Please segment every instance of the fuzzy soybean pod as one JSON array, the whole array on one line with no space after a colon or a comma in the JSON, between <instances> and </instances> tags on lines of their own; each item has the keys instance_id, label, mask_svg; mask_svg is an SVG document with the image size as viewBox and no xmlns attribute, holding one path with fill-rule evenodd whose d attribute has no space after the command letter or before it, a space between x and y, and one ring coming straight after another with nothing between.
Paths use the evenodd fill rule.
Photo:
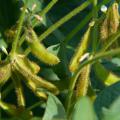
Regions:
<instances>
[{"instance_id":1,"label":"fuzzy soybean pod","mask_svg":"<svg viewBox=\"0 0 120 120\"><path fill-rule=\"evenodd\" d=\"M10 64L5 64L7 63L3 64L5 63L1 64L0 65L0 86L1 86L10 78L11 74L11 68Z\"/></svg>"},{"instance_id":2,"label":"fuzzy soybean pod","mask_svg":"<svg viewBox=\"0 0 120 120\"><path fill-rule=\"evenodd\" d=\"M16 58L17 60L21 65L26 67L26 69L30 70L32 73L37 74L40 70L40 66L38 65L34 62L30 60L26 57L25 56L20 54L16 54Z\"/></svg>"},{"instance_id":3,"label":"fuzzy soybean pod","mask_svg":"<svg viewBox=\"0 0 120 120\"><path fill-rule=\"evenodd\" d=\"M21 65L21 63L17 58L14 64L13 65L14 70L15 69L26 78L26 79L32 81L35 85L36 83L36 87L46 89L49 91L50 91L55 94L58 94L59 92L58 88L56 86L49 82L38 76L31 72L31 70L29 70L25 65L24 67L22 63Z\"/></svg>"},{"instance_id":4,"label":"fuzzy soybean pod","mask_svg":"<svg viewBox=\"0 0 120 120\"><path fill-rule=\"evenodd\" d=\"M119 77L105 68L101 63L98 62L94 64L94 67L95 73L98 79L104 83L105 85L109 85L108 86L113 84L119 81L120 81L120 77Z\"/></svg>"},{"instance_id":5,"label":"fuzzy soybean pod","mask_svg":"<svg viewBox=\"0 0 120 120\"><path fill-rule=\"evenodd\" d=\"M60 61L58 57L51 53L47 51L47 50L42 43L40 43L36 34L33 29L30 28L28 31L28 33L27 40L31 49L31 52L39 59L43 62L50 65L54 65L59 63Z\"/></svg>"},{"instance_id":6,"label":"fuzzy soybean pod","mask_svg":"<svg viewBox=\"0 0 120 120\"><path fill-rule=\"evenodd\" d=\"M18 106L24 109L25 105L25 99L23 90L22 81L20 80L22 80L17 71L15 70L13 71L12 72L12 79L14 84L17 97Z\"/></svg>"},{"instance_id":7,"label":"fuzzy soybean pod","mask_svg":"<svg viewBox=\"0 0 120 120\"><path fill-rule=\"evenodd\" d=\"M20 80L24 80L24 82L26 85L37 97L47 99L47 97L46 93L42 92L37 90L37 86L36 83L29 79L27 79L21 74L17 71L17 76L18 76ZM20 99L21 98L24 98L22 97L21 96L20 94L18 97L19 102L18 100L19 103ZM18 92L19 89L17 89L16 91L18 94L19 90ZM24 102L22 102L22 103L23 103ZM22 95L22 96L23 96L23 95ZM20 97L20 98L19 98L19 97ZM21 103L21 102L20 102L20 103Z\"/></svg>"},{"instance_id":8,"label":"fuzzy soybean pod","mask_svg":"<svg viewBox=\"0 0 120 120\"><path fill-rule=\"evenodd\" d=\"M89 77L90 73L90 65L86 65L88 66L83 67L81 70L80 74L76 83L76 98L78 98L82 96L85 96L87 93L88 88L90 81L90 75Z\"/></svg>"},{"instance_id":9,"label":"fuzzy soybean pod","mask_svg":"<svg viewBox=\"0 0 120 120\"><path fill-rule=\"evenodd\" d=\"M90 38L91 29L94 25L94 21L92 21L89 25L89 26L82 39L79 45L78 46L78 47L75 52L70 62L69 68L71 72L73 72L77 69L80 62L80 59L82 56L87 50L89 44Z\"/></svg>"},{"instance_id":10,"label":"fuzzy soybean pod","mask_svg":"<svg viewBox=\"0 0 120 120\"><path fill-rule=\"evenodd\" d=\"M101 40L103 40L103 42L106 42L106 39L110 36L118 31L120 21L119 8L118 9L119 6L117 2L114 2L111 7L110 7L106 13L106 16L102 23L100 31L101 35Z\"/></svg>"}]
</instances>

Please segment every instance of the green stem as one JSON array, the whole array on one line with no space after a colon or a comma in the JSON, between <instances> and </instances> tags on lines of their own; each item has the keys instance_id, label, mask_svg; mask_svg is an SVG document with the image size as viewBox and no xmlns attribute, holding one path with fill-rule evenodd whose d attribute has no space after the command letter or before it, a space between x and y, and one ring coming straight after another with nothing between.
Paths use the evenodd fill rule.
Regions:
<instances>
[{"instance_id":1,"label":"green stem","mask_svg":"<svg viewBox=\"0 0 120 120\"><path fill-rule=\"evenodd\" d=\"M92 35L92 48L93 50L92 49L93 53L96 51L98 39L98 24L95 24L93 28ZM93 20L96 21L97 21L98 15L97 7L97 3L98 1L97 0L93 0Z\"/></svg>"},{"instance_id":2,"label":"green stem","mask_svg":"<svg viewBox=\"0 0 120 120\"><path fill-rule=\"evenodd\" d=\"M93 12L91 12L81 21L83 22L81 22L68 34L64 40L65 44L67 44L79 31L89 22L92 17ZM96 11L97 13L99 9L100 9L101 5L106 4L111 1L105 0L103 1L97 6Z\"/></svg>"},{"instance_id":3,"label":"green stem","mask_svg":"<svg viewBox=\"0 0 120 120\"><path fill-rule=\"evenodd\" d=\"M24 21L25 13L25 8L26 10L25 6L22 12L19 20L18 29L14 40L12 45L11 56L13 57L17 48L19 37L20 39L21 30L22 32L22 26Z\"/></svg>"},{"instance_id":4,"label":"green stem","mask_svg":"<svg viewBox=\"0 0 120 120\"><path fill-rule=\"evenodd\" d=\"M37 107L38 106L39 106L44 103L44 101L40 101L36 103L26 109L26 111L29 111Z\"/></svg>"},{"instance_id":5,"label":"green stem","mask_svg":"<svg viewBox=\"0 0 120 120\"><path fill-rule=\"evenodd\" d=\"M39 14L42 18L44 16L48 13L46 12L49 12L51 9L55 4L58 0L52 0ZM23 35L20 40L19 44L19 48L21 46L25 39L25 35ZM33 21L33 25L32 26L33 28L38 25L39 22L35 19ZM29 54L30 50L29 47L27 51L26 49L27 52L26 55ZM42 21L41 20L41 22L42 22Z\"/></svg>"},{"instance_id":6,"label":"green stem","mask_svg":"<svg viewBox=\"0 0 120 120\"><path fill-rule=\"evenodd\" d=\"M79 67L75 72L72 77L70 82L69 91L67 99L67 107L66 105L67 109L67 114L69 114L71 103L72 98L75 85L76 81L76 79L78 76L80 72L80 71L85 65L94 63L94 62L98 60L109 56L113 56L119 54L120 54L120 48L117 49L109 51L102 53L104 52L101 52L97 54L91 59L89 61L89 59L82 63L81 63Z\"/></svg>"},{"instance_id":7,"label":"green stem","mask_svg":"<svg viewBox=\"0 0 120 120\"><path fill-rule=\"evenodd\" d=\"M84 2L83 4L76 8L65 16L58 21L49 28L42 34L39 36L39 41L41 41L47 37L49 35L55 30L61 26L63 24L69 20L74 16L90 5L90 2L88 1Z\"/></svg>"}]
</instances>

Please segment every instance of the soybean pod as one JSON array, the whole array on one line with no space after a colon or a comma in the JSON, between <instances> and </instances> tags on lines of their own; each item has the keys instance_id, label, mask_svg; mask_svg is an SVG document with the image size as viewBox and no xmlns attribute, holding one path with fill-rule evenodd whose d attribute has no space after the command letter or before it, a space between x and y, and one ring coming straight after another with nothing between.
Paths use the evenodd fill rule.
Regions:
<instances>
[{"instance_id":1,"label":"soybean pod","mask_svg":"<svg viewBox=\"0 0 120 120\"><path fill-rule=\"evenodd\" d=\"M86 52L89 44L90 38L91 29L94 24L94 21L92 21L89 25L89 27L85 33L79 45L78 46L78 47L75 52L71 60L69 68L71 72L73 72L77 69L80 62L80 59L85 52Z\"/></svg>"},{"instance_id":2,"label":"soybean pod","mask_svg":"<svg viewBox=\"0 0 120 120\"><path fill-rule=\"evenodd\" d=\"M54 65L59 63L60 61L58 57L51 53L47 51L47 50L42 43L40 43L36 34L32 28L28 28L30 29L26 32L28 33L27 40L29 44L31 51L35 56L43 62L50 65Z\"/></svg>"}]
</instances>

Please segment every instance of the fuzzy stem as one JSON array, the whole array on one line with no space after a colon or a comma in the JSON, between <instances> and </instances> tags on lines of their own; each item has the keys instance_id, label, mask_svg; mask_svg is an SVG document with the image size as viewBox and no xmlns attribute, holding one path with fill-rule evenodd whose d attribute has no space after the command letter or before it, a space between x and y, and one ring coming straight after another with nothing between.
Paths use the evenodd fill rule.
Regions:
<instances>
[{"instance_id":1,"label":"fuzzy stem","mask_svg":"<svg viewBox=\"0 0 120 120\"><path fill-rule=\"evenodd\" d=\"M92 14L94 13L90 12L77 26L66 36L64 40L65 44L66 44L79 32L86 24L87 23L89 22L92 17ZM96 11L97 12L100 8L102 4L105 4L111 1L105 0L103 1L97 6Z\"/></svg>"},{"instance_id":2,"label":"fuzzy stem","mask_svg":"<svg viewBox=\"0 0 120 120\"><path fill-rule=\"evenodd\" d=\"M96 51L98 39L98 24L96 22L93 28L92 37L92 48L93 50L92 49L93 53ZM98 17L97 4L98 1L97 0L93 0L93 20L96 21Z\"/></svg>"},{"instance_id":3,"label":"fuzzy stem","mask_svg":"<svg viewBox=\"0 0 120 120\"><path fill-rule=\"evenodd\" d=\"M19 37L20 39L21 30L22 32L22 26L24 21L25 13L25 9L27 8L24 7L19 20L18 28L17 33L15 37L12 45L11 56L12 57L13 57L17 48Z\"/></svg>"},{"instance_id":4,"label":"fuzzy stem","mask_svg":"<svg viewBox=\"0 0 120 120\"><path fill-rule=\"evenodd\" d=\"M39 36L39 41L41 41L47 37L49 35L55 30L61 26L63 24L69 20L74 16L90 5L90 2L88 1L84 2L83 4L76 8L65 16L58 21L49 28L42 34Z\"/></svg>"}]
</instances>

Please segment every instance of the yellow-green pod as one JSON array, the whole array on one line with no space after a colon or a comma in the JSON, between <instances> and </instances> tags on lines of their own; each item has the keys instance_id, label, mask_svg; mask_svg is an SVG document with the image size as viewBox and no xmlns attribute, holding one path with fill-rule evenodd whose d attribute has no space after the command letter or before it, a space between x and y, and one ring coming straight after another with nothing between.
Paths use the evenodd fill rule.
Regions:
<instances>
[{"instance_id":1,"label":"yellow-green pod","mask_svg":"<svg viewBox=\"0 0 120 120\"><path fill-rule=\"evenodd\" d=\"M89 82L90 76L89 77L90 73L90 65L86 65L88 66L83 67L81 71L77 81L76 84L76 96L77 98L83 96L85 96L87 93L88 88L89 84L90 80Z\"/></svg>"},{"instance_id":2,"label":"yellow-green pod","mask_svg":"<svg viewBox=\"0 0 120 120\"><path fill-rule=\"evenodd\" d=\"M69 67L70 71L73 72L77 69L80 62L80 59L82 56L87 50L89 44L90 38L91 29L94 24L94 21L92 21L89 25L89 26L82 39L79 45L78 46L78 47L75 52L71 60Z\"/></svg>"},{"instance_id":3,"label":"yellow-green pod","mask_svg":"<svg viewBox=\"0 0 120 120\"><path fill-rule=\"evenodd\" d=\"M101 40L105 40L104 41L110 36L118 31L119 25L120 21L119 23L120 19L119 10L118 6L119 6L117 2L114 2L111 7L110 7L106 13L106 16L101 26L100 33L101 31Z\"/></svg>"},{"instance_id":4,"label":"yellow-green pod","mask_svg":"<svg viewBox=\"0 0 120 120\"><path fill-rule=\"evenodd\" d=\"M98 79L104 83L105 85L109 85L108 86L113 84L119 81L120 81L120 77L119 77L106 69L103 65L98 62L94 64L94 66L95 74L96 74Z\"/></svg>"},{"instance_id":5,"label":"yellow-green pod","mask_svg":"<svg viewBox=\"0 0 120 120\"><path fill-rule=\"evenodd\" d=\"M37 85L32 81L30 80L26 80L25 82L26 84L32 91L35 95L41 98L47 99L47 97L46 93L38 91L37 89Z\"/></svg>"},{"instance_id":6,"label":"yellow-green pod","mask_svg":"<svg viewBox=\"0 0 120 120\"><path fill-rule=\"evenodd\" d=\"M17 61L18 63L25 67L26 67L26 69L30 70L32 73L37 74L40 70L40 66L35 63L36 62L31 61L23 55L18 54L17 56L16 54Z\"/></svg>"},{"instance_id":7,"label":"yellow-green pod","mask_svg":"<svg viewBox=\"0 0 120 120\"><path fill-rule=\"evenodd\" d=\"M0 64L0 87L2 85L10 78L11 74L11 68L10 64Z\"/></svg>"},{"instance_id":8,"label":"yellow-green pod","mask_svg":"<svg viewBox=\"0 0 120 120\"><path fill-rule=\"evenodd\" d=\"M51 83L36 75L31 72L30 70L26 69L26 67L22 66L22 64L16 60L16 63L13 65L16 70L20 73L28 80L33 81L36 85L36 87L40 88L38 87L44 88L50 91L55 94L58 94L59 92L58 88L54 85Z\"/></svg>"},{"instance_id":9,"label":"yellow-green pod","mask_svg":"<svg viewBox=\"0 0 120 120\"><path fill-rule=\"evenodd\" d=\"M110 35L116 33L118 29L119 25L120 16L119 13L119 7L118 9L119 6L117 2L113 3L113 4L108 12L109 12L109 16L110 16L109 20L110 24L109 28L110 32Z\"/></svg>"},{"instance_id":10,"label":"yellow-green pod","mask_svg":"<svg viewBox=\"0 0 120 120\"><path fill-rule=\"evenodd\" d=\"M9 104L4 102L0 100L0 106L4 111L13 116L17 116L18 114L18 112L16 106L14 105Z\"/></svg>"},{"instance_id":11,"label":"yellow-green pod","mask_svg":"<svg viewBox=\"0 0 120 120\"><path fill-rule=\"evenodd\" d=\"M25 106L25 97L24 96L23 89L21 81L22 80L17 71L12 71L12 79L15 87L17 98L18 106L24 108Z\"/></svg>"},{"instance_id":12,"label":"yellow-green pod","mask_svg":"<svg viewBox=\"0 0 120 120\"><path fill-rule=\"evenodd\" d=\"M31 49L31 52L39 59L43 62L50 65L54 65L59 63L60 61L58 57L51 53L47 51L47 50L43 45L43 44L39 42L38 38L35 32L30 28L28 32L29 32L28 37L27 37L29 45Z\"/></svg>"},{"instance_id":13,"label":"yellow-green pod","mask_svg":"<svg viewBox=\"0 0 120 120\"><path fill-rule=\"evenodd\" d=\"M109 20L105 19L102 24L100 30L100 36L102 41L105 42L105 40L108 38L109 34L108 28L109 30L108 25L108 21Z\"/></svg>"}]
</instances>

